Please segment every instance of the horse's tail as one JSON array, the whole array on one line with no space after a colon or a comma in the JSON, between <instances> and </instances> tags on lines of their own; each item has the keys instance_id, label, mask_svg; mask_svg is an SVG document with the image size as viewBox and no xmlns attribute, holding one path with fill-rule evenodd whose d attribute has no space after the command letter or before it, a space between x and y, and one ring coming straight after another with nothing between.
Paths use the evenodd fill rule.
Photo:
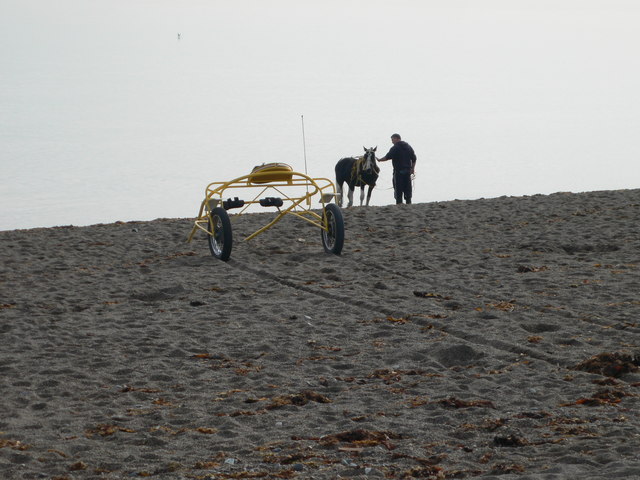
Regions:
<instances>
[{"instance_id":1,"label":"horse's tail","mask_svg":"<svg viewBox=\"0 0 640 480\"><path fill-rule=\"evenodd\" d=\"M338 161L335 167L336 183L336 190L338 194L338 205L342 207L343 197L343 183L346 182L350 189L351 179L351 175L352 163L354 159L350 157L344 157Z\"/></svg>"}]
</instances>

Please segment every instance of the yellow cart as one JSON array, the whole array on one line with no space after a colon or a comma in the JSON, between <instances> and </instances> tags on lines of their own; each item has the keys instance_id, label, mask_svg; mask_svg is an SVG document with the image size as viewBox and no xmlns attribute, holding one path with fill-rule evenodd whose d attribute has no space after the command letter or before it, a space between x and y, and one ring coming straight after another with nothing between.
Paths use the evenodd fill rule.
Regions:
<instances>
[{"instance_id":1,"label":"yellow cart","mask_svg":"<svg viewBox=\"0 0 640 480\"><path fill-rule=\"evenodd\" d=\"M227 182L213 182L206 186L205 195L188 239L189 243L198 230L204 231L207 235L209 247L213 256L224 261L229 260L233 242L231 221L227 210L238 209L237 215L244 214L251 205L275 208L277 213L274 219L248 236L243 240L248 241L273 226L286 215L293 215L321 229L321 237L324 250L328 253L340 255L344 242L344 222L341 210L335 203L329 203L338 196L333 182L326 178L312 178L307 175L294 171L289 165L282 163L269 163L254 168L251 173ZM229 196L230 191L241 189L249 200ZM321 207L319 214L311 209L312 199L318 196Z\"/></svg>"}]
</instances>

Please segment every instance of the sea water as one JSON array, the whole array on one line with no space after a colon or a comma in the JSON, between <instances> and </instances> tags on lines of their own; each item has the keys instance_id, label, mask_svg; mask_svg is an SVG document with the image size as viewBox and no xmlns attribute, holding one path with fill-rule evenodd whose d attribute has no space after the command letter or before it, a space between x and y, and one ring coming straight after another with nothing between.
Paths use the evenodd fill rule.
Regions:
<instances>
[{"instance_id":1,"label":"sea water","mask_svg":"<svg viewBox=\"0 0 640 480\"><path fill-rule=\"evenodd\" d=\"M3 177L0 187L0 230L195 216L207 183L240 177L261 163L284 162L313 176L333 178L333 166L342 157L362 154L364 147L378 146L378 157L389 151L391 133L400 133L418 155L413 202L640 187L640 61L636 51L640 40L640 4L632 0L427 0L423 1L331 0L304 2L297 0L155 0L0 0L0 161ZM390 162L381 164L381 176L372 197L373 206L393 203Z\"/></svg>"}]
</instances>

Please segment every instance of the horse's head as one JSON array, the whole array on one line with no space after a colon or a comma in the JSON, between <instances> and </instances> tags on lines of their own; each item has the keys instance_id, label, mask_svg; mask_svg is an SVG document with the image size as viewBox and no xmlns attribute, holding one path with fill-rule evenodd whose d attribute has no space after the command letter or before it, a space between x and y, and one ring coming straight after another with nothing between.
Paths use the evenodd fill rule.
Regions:
<instances>
[{"instance_id":1,"label":"horse's head","mask_svg":"<svg viewBox=\"0 0 640 480\"><path fill-rule=\"evenodd\" d=\"M367 171L368 170L376 170L376 160L375 153L377 149L377 145L376 147L369 148L363 147L365 152L363 159L363 170Z\"/></svg>"}]
</instances>

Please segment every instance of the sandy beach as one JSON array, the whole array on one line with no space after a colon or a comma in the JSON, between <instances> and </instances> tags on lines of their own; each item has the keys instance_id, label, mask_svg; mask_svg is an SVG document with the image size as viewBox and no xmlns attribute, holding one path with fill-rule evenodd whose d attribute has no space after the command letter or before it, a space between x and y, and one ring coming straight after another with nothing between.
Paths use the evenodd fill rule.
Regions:
<instances>
[{"instance_id":1,"label":"sandy beach","mask_svg":"<svg viewBox=\"0 0 640 480\"><path fill-rule=\"evenodd\" d=\"M342 256L324 254L318 229L290 217L248 243L240 239L266 222L269 212L233 217L234 247L228 263L212 258L203 233L186 243L193 219L174 219L0 232L0 479L240 479L265 478L334 479L339 478L640 479L640 189L636 189L343 209L346 235Z\"/></svg>"}]
</instances>

